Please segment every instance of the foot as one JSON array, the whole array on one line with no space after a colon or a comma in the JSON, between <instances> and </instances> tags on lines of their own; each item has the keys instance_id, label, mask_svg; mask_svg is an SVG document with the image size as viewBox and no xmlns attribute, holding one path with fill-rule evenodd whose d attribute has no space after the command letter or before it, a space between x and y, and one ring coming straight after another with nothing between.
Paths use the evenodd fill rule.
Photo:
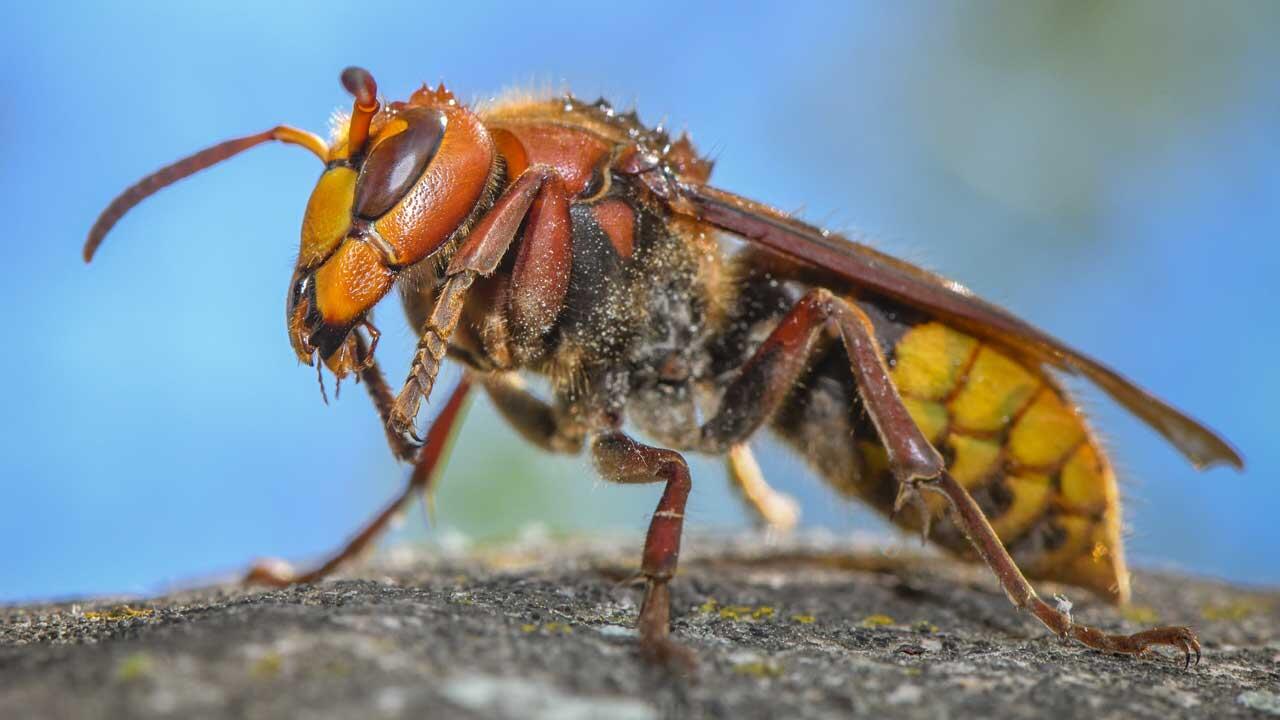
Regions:
<instances>
[{"instance_id":1,"label":"foot","mask_svg":"<svg viewBox=\"0 0 1280 720\"><path fill-rule=\"evenodd\" d=\"M298 582L298 575L289 563L281 559L271 558L257 561L249 570L241 580L241 584L248 586L261 585L280 588L288 586Z\"/></svg>"},{"instance_id":2,"label":"foot","mask_svg":"<svg viewBox=\"0 0 1280 720\"><path fill-rule=\"evenodd\" d=\"M1201 658L1201 646L1195 633L1189 626L1168 626L1155 628L1128 635L1106 633L1091 627L1074 623L1069 614L1052 607L1038 598L1034 598L1032 610L1049 628L1064 639L1074 639L1088 647L1105 652L1143 656L1150 654L1155 648L1163 646L1171 647L1182 652L1184 656L1184 667L1190 669L1193 654L1197 665Z\"/></svg>"},{"instance_id":3,"label":"foot","mask_svg":"<svg viewBox=\"0 0 1280 720\"><path fill-rule=\"evenodd\" d=\"M1167 626L1152 629L1125 636L1112 635L1106 636L1099 647L1082 640L1085 644L1098 649L1142 656L1150 654L1156 647L1167 646L1180 651L1184 656L1184 669L1190 669L1193 655L1195 664L1199 664L1201 657L1201 646L1193 629L1185 626ZM1103 635L1097 631L1086 628L1090 632Z\"/></svg>"},{"instance_id":4,"label":"foot","mask_svg":"<svg viewBox=\"0 0 1280 720\"><path fill-rule=\"evenodd\" d=\"M921 491L920 481L915 478L899 481L899 488L890 517L891 521L896 519L897 515L910 503L919 514L922 539L922 544L927 544L930 535L933 518L933 511L925 500Z\"/></svg>"},{"instance_id":5,"label":"foot","mask_svg":"<svg viewBox=\"0 0 1280 720\"><path fill-rule=\"evenodd\" d=\"M396 398L391 410L388 420L388 431L398 437L419 446L423 443L422 438L418 436L415 425L417 415L423 395L418 379L411 375Z\"/></svg>"},{"instance_id":6,"label":"foot","mask_svg":"<svg viewBox=\"0 0 1280 720\"><path fill-rule=\"evenodd\" d=\"M647 582L645 598L640 613L637 626L640 638L640 654L648 661L687 674L692 674L696 669L696 658L692 651L680 644L670 639L670 596L667 581L651 579Z\"/></svg>"}]
</instances>

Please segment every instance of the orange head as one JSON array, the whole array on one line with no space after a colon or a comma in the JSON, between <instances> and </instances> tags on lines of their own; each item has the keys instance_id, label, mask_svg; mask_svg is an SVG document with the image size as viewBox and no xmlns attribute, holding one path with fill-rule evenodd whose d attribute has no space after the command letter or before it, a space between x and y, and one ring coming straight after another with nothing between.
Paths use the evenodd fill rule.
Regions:
<instances>
[{"instance_id":1,"label":"orange head","mask_svg":"<svg viewBox=\"0 0 1280 720\"><path fill-rule=\"evenodd\" d=\"M251 136L227 141L163 168L129 188L111 203L91 230L83 253L88 261L108 231L132 206L169 184L270 139L307 147L327 165L308 201L302 225L300 251L289 290L286 311L289 339L298 358L310 365L316 353L334 373L342 376L356 367L354 328L365 322L369 311L391 288L400 272L445 248L468 227L491 189L496 156L493 142L480 120L441 86L434 91L424 87L406 101L381 106L373 78L361 68L347 68L342 74L343 85L356 97L350 119L329 145L312 133L282 126Z\"/></svg>"}]
</instances>

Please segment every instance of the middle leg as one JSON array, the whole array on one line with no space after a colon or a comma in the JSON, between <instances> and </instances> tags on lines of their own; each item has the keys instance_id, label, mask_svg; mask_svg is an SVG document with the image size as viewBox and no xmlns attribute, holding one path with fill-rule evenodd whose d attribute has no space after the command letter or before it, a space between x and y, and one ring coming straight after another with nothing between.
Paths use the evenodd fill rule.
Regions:
<instances>
[{"instance_id":1,"label":"middle leg","mask_svg":"<svg viewBox=\"0 0 1280 720\"><path fill-rule=\"evenodd\" d=\"M387 529L393 520L409 502L419 495L429 493L434 479L446 455L451 437L460 421L471 386L469 377L464 374L458 385L437 417L419 450L413 471L404 490L347 542L326 560L307 570L296 571L280 560L260 560L248 572L242 581L246 584L255 584L283 587L291 584L314 582L330 574L359 554Z\"/></svg>"},{"instance_id":2,"label":"middle leg","mask_svg":"<svg viewBox=\"0 0 1280 720\"><path fill-rule=\"evenodd\" d=\"M691 488L691 480L687 463L679 453L642 444L620 432L611 432L597 437L592 444L593 457L600 473L607 480L620 483L643 483L666 482L666 487L652 518L646 537L641 567L646 583L638 624L642 652L650 658L663 663L675 663L691 669L693 662L692 653L670 640L670 598L669 583L677 568L686 502Z\"/></svg>"},{"instance_id":3,"label":"middle leg","mask_svg":"<svg viewBox=\"0 0 1280 720\"><path fill-rule=\"evenodd\" d=\"M723 395L718 412L701 429L702 440L698 450L713 454L731 454L775 412L795 383L813 348L816 334L830 325L844 340L854 372L877 427L903 428L901 433L885 443L891 455L899 460L898 474L904 484L939 475L944 467L941 459L913 423L888 379L888 372L868 326L860 333L848 323L856 322L851 306L824 289L813 290L798 302L774 330ZM690 663L692 656L669 639L670 602L669 583L677 564L685 506L691 485L687 464L679 453L643 445L617 431L598 436L591 447L598 469L606 479L620 483L667 482L667 486L647 533L642 568L647 587L638 623L642 647L646 654L660 660L680 659Z\"/></svg>"}]
</instances>

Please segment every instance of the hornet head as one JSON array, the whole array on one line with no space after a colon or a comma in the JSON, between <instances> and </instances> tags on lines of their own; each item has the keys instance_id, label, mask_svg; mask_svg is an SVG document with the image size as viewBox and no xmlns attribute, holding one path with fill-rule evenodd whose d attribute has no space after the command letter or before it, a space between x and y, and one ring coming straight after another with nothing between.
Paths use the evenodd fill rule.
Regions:
<instances>
[{"instance_id":1,"label":"hornet head","mask_svg":"<svg viewBox=\"0 0 1280 720\"><path fill-rule=\"evenodd\" d=\"M131 186L108 206L91 229L83 254L89 261L107 233L127 211L162 188L261 143L275 140L307 148L326 165L307 203L302 225L300 250L287 295L286 320L290 344L300 360L311 365L317 355L338 377L355 370L363 358L357 358L355 328L368 323L370 309L390 290L401 271L452 245L449 241L469 226L491 189L497 156L493 141L480 120L442 87L418 89L407 102L380 103L372 75L357 67L342 72L342 84L355 98L350 116L338 126L330 143L307 131L281 125L261 133L226 141L169 165Z\"/></svg>"}]
</instances>

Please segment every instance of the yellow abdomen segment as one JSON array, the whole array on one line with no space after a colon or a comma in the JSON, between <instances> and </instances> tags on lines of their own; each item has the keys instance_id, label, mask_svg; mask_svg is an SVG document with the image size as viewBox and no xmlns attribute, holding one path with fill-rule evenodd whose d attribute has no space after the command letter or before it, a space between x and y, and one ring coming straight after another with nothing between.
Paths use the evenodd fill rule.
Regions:
<instances>
[{"instance_id":1,"label":"yellow abdomen segment","mask_svg":"<svg viewBox=\"0 0 1280 720\"><path fill-rule=\"evenodd\" d=\"M1085 586L1118 602L1128 600L1129 585L1120 536L1120 504L1114 474L1082 417L1054 381L1042 371L1027 366L999 350L940 323L931 321L909 329L894 347L892 377L912 417L947 460L949 472L976 497L1000 537L1029 576ZM969 552L962 534L944 531L935 534L936 540L956 552ZM938 519L946 516L941 498L927 498ZM908 511L897 518L899 524L913 527L918 520Z\"/></svg>"}]
</instances>

